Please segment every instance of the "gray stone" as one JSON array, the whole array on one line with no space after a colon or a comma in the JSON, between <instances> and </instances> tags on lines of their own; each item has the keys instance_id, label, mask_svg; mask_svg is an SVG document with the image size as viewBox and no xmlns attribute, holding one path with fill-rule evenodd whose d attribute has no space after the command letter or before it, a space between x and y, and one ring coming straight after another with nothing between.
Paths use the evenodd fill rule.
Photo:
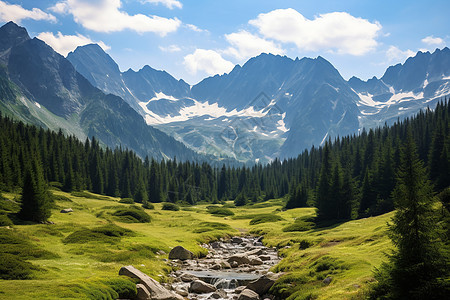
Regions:
<instances>
[{"instance_id":1,"label":"gray stone","mask_svg":"<svg viewBox=\"0 0 450 300\"><path fill-rule=\"evenodd\" d=\"M67 209L63 209L59 212L62 213L68 213L73 212L73 209L71 208L65 208Z\"/></svg>"},{"instance_id":2,"label":"gray stone","mask_svg":"<svg viewBox=\"0 0 450 300\"><path fill-rule=\"evenodd\" d=\"M239 265L245 264L249 264L250 262L249 258L244 254L237 254L232 256L226 261L231 264L232 268L235 262L236 263Z\"/></svg>"},{"instance_id":3,"label":"gray stone","mask_svg":"<svg viewBox=\"0 0 450 300\"><path fill-rule=\"evenodd\" d=\"M149 291L147 289L143 284L137 284L136 286L137 290L137 294L136 299L139 300L149 300L151 299L151 295Z\"/></svg>"},{"instance_id":4,"label":"gray stone","mask_svg":"<svg viewBox=\"0 0 450 300\"><path fill-rule=\"evenodd\" d=\"M327 277L322 281L325 285L329 285L331 283L332 279L332 277Z\"/></svg>"},{"instance_id":5,"label":"gray stone","mask_svg":"<svg viewBox=\"0 0 450 300\"><path fill-rule=\"evenodd\" d=\"M148 292L150 292L152 300L183 300L183 297L170 291L165 288L158 282L149 276L130 265L131 266L125 266L120 269L119 274L120 275L128 276L129 277L138 279L142 285L144 285Z\"/></svg>"},{"instance_id":6,"label":"gray stone","mask_svg":"<svg viewBox=\"0 0 450 300\"><path fill-rule=\"evenodd\" d=\"M242 238L238 237L232 237L231 240L232 243L236 244L240 244L244 242L244 240Z\"/></svg>"},{"instance_id":7,"label":"gray stone","mask_svg":"<svg viewBox=\"0 0 450 300\"><path fill-rule=\"evenodd\" d=\"M258 257L263 261L267 261L271 260L271 256L269 255L259 255Z\"/></svg>"},{"instance_id":8,"label":"gray stone","mask_svg":"<svg viewBox=\"0 0 450 300\"><path fill-rule=\"evenodd\" d=\"M276 281L266 276L263 276L258 279L249 283L246 288L249 289L255 292L260 295L262 295L266 294Z\"/></svg>"},{"instance_id":9,"label":"gray stone","mask_svg":"<svg viewBox=\"0 0 450 300\"><path fill-rule=\"evenodd\" d=\"M194 256L192 252L188 250L181 246L175 246L169 253L169 259L173 260L175 259L184 260L188 260L193 259Z\"/></svg>"},{"instance_id":10,"label":"gray stone","mask_svg":"<svg viewBox=\"0 0 450 300\"><path fill-rule=\"evenodd\" d=\"M200 294L206 293L210 293L216 291L216 288L212 285L204 282L200 280L196 280L190 283L189 292Z\"/></svg>"},{"instance_id":11,"label":"gray stone","mask_svg":"<svg viewBox=\"0 0 450 300\"><path fill-rule=\"evenodd\" d=\"M259 257L255 256L250 256L248 257L249 261L249 264L253 266L258 265L262 265L263 263L263 262Z\"/></svg>"},{"instance_id":12,"label":"gray stone","mask_svg":"<svg viewBox=\"0 0 450 300\"><path fill-rule=\"evenodd\" d=\"M257 255L255 256L261 255L265 254L264 253L263 249L259 248L255 248L257 249L254 249L245 253L248 256Z\"/></svg>"},{"instance_id":13,"label":"gray stone","mask_svg":"<svg viewBox=\"0 0 450 300\"><path fill-rule=\"evenodd\" d=\"M197 277L191 274L185 273L181 275L180 278L183 282L191 282L198 279Z\"/></svg>"},{"instance_id":14,"label":"gray stone","mask_svg":"<svg viewBox=\"0 0 450 300\"><path fill-rule=\"evenodd\" d=\"M259 295L253 291L249 289L244 289L240 294L238 298L238 300L259 300Z\"/></svg>"}]
</instances>

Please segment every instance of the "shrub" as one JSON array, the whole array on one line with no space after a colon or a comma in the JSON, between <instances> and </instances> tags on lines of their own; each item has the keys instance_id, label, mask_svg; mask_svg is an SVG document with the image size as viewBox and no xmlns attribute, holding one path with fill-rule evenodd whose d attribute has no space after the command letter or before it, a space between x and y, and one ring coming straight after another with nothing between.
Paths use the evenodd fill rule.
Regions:
<instances>
[{"instance_id":1,"label":"shrub","mask_svg":"<svg viewBox=\"0 0 450 300\"><path fill-rule=\"evenodd\" d=\"M270 222L275 222L283 220L280 216L271 214L260 214L262 215L258 215L251 219L249 224L252 225L253 225Z\"/></svg>"},{"instance_id":2,"label":"shrub","mask_svg":"<svg viewBox=\"0 0 450 300\"><path fill-rule=\"evenodd\" d=\"M198 225L199 226L192 231L195 233L201 233L216 230L231 230L232 228L227 224L216 222L202 222Z\"/></svg>"},{"instance_id":3,"label":"shrub","mask_svg":"<svg viewBox=\"0 0 450 300\"><path fill-rule=\"evenodd\" d=\"M73 202L71 199L63 195L57 195L53 194L53 199L54 201L58 201Z\"/></svg>"},{"instance_id":4,"label":"shrub","mask_svg":"<svg viewBox=\"0 0 450 300\"><path fill-rule=\"evenodd\" d=\"M151 217L144 211L140 208L136 206L133 206L129 207L121 208L112 213L112 215L117 217L118 220L127 223L147 223L151 222Z\"/></svg>"},{"instance_id":5,"label":"shrub","mask_svg":"<svg viewBox=\"0 0 450 300\"><path fill-rule=\"evenodd\" d=\"M32 279L32 270L37 270L38 268L34 266L30 263L14 255L7 253L0 253L0 279L9 280L13 280Z\"/></svg>"},{"instance_id":6,"label":"shrub","mask_svg":"<svg viewBox=\"0 0 450 300\"><path fill-rule=\"evenodd\" d=\"M162 207L162 210L178 211L180 210L179 206L173 203L167 202L165 202Z\"/></svg>"},{"instance_id":7,"label":"shrub","mask_svg":"<svg viewBox=\"0 0 450 300\"><path fill-rule=\"evenodd\" d=\"M84 228L74 232L68 236L62 241L65 243L78 243L95 242L112 243L116 243L120 241L121 237L126 236L133 236L133 231L123 228L113 224L109 224L107 225L91 229Z\"/></svg>"},{"instance_id":8,"label":"shrub","mask_svg":"<svg viewBox=\"0 0 450 300\"><path fill-rule=\"evenodd\" d=\"M234 205L237 206L243 206L247 204L247 202L248 202L246 197L241 194L239 194L234 201Z\"/></svg>"},{"instance_id":9,"label":"shrub","mask_svg":"<svg viewBox=\"0 0 450 300\"><path fill-rule=\"evenodd\" d=\"M143 204L143 205L142 207L146 209L154 209L154 205L151 203L147 201Z\"/></svg>"},{"instance_id":10,"label":"shrub","mask_svg":"<svg viewBox=\"0 0 450 300\"><path fill-rule=\"evenodd\" d=\"M212 206L213 207L208 207L208 212L213 215L224 216L231 216L235 214L230 210L230 209L222 207L218 207Z\"/></svg>"},{"instance_id":11,"label":"shrub","mask_svg":"<svg viewBox=\"0 0 450 300\"><path fill-rule=\"evenodd\" d=\"M119 203L128 204L134 204L134 200L131 198L122 198L119 202Z\"/></svg>"},{"instance_id":12,"label":"shrub","mask_svg":"<svg viewBox=\"0 0 450 300\"><path fill-rule=\"evenodd\" d=\"M17 202L4 198L0 195L0 212L18 212L20 208L20 206Z\"/></svg>"},{"instance_id":13,"label":"shrub","mask_svg":"<svg viewBox=\"0 0 450 300\"><path fill-rule=\"evenodd\" d=\"M72 194L70 195L77 197L82 197L90 199L103 200L109 200L109 198L105 196L100 196L83 191L75 191L70 193Z\"/></svg>"},{"instance_id":14,"label":"shrub","mask_svg":"<svg viewBox=\"0 0 450 300\"><path fill-rule=\"evenodd\" d=\"M6 214L0 214L0 226L12 226L13 224L13 223Z\"/></svg>"},{"instance_id":15,"label":"shrub","mask_svg":"<svg viewBox=\"0 0 450 300\"><path fill-rule=\"evenodd\" d=\"M281 230L284 232L296 232L307 231L311 230L314 226L314 223L310 222L307 222L302 219L297 219L294 223L286 226Z\"/></svg>"}]
</instances>

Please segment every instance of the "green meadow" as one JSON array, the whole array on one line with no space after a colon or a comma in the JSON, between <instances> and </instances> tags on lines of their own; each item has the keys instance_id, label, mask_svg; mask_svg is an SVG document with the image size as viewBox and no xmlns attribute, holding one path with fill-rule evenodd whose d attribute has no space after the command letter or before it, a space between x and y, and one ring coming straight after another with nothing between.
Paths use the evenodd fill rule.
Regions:
<instances>
[{"instance_id":1,"label":"green meadow","mask_svg":"<svg viewBox=\"0 0 450 300\"><path fill-rule=\"evenodd\" d=\"M163 204L154 204L154 209L144 209L138 204L119 203L119 198L94 195L87 192L72 194L52 190L56 197L56 205L49 220L55 224L12 225L0 227L1 268L24 267L23 272L18 269L15 280L0 279L0 299L110 299L132 295L135 291L133 282L117 275L120 267L131 264L161 282L170 281L169 273L172 269L166 259L171 248L180 245L190 250L199 257L206 255L206 251L200 245L223 237L249 234L264 235L264 244L269 247L277 247L283 259L272 271L285 273L273 288L273 293L284 299L362 299L372 279L374 267L379 266L392 245L386 235L387 224L393 213L333 225L329 227L315 228L311 220L315 213L315 208L300 208L283 211L284 199L278 199L242 207L235 207L230 203L212 206L208 204L192 206L180 206L180 210L162 210ZM9 207L18 196L6 193L1 207ZM73 208L72 213L59 213L64 208ZM332 277L329 284L322 283L326 277Z\"/></svg>"}]
</instances>

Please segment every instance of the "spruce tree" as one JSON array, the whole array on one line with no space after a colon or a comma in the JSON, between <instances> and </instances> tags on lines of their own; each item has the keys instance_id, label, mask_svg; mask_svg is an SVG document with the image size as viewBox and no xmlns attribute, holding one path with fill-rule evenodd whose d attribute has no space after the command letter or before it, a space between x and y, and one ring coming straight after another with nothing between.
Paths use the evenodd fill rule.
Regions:
<instances>
[{"instance_id":1,"label":"spruce tree","mask_svg":"<svg viewBox=\"0 0 450 300\"><path fill-rule=\"evenodd\" d=\"M46 222L51 215L52 198L47 189L46 183L44 181L43 171L39 160L35 158L35 159L28 168L25 175L21 198L21 208L19 212L19 217L23 220L38 222Z\"/></svg>"},{"instance_id":2,"label":"spruce tree","mask_svg":"<svg viewBox=\"0 0 450 300\"><path fill-rule=\"evenodd\" d=\"M411 132L409 130L406 142L401 152L401 159L393 196L395 202L396 212L389 227L389 235L395 247L393 253L389 258L389 263L382 266L376 275L379 282L375 287L372 294L372 298L399 299L444 299L448 293L448 281L446 291L444 278L448 278L450 266L446 257L442 253L443 247L439 237L439 228L434 207L435 201L431 184L427 177L427 172L418 156Z\"/></svg>"}]
</instances>

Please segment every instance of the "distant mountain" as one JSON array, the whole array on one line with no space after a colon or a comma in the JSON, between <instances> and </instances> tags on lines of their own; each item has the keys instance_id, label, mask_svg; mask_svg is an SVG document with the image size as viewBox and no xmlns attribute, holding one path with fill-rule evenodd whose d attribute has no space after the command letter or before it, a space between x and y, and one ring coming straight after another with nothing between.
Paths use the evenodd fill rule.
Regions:
<instances>
[{"instance_id":1,"label":"distant mountain","mask_svg":"<svg viewBox=\"0 0 450 300\"><path fill-rule=\"evenodd\" d=\"M360 123L360 127L372 127L385 124L383 123L391 124L398 119L410 116L418 112L419 110L428 106L434 108L437 101L450 94L450 49L446 48L441 50L439 49L432 53L428 52L419 52L413 57L408 58L404 64L399 64L389 67L383 76L379 79L375 77L367 81L363 81L355 77L351 78L348 83L358 95L360 99L358 103L360 114L359 119Z\"/></svg>"},{"instance_id":2,"label":"distant mountain","mask_svg":"<svg viewBox=\"0 0 450 300\"><path fill-rule=\"evenodd\" d=\"M89 45L78 48L68 56L76 68L96 86L106 92L122 96L140 113L145 117L147 124L157 127L196 151L221 157L230 157L245 162L267 162L277 157L294 157L306 148L323 143L326 139L356 133L361 129L391 123L398 118L412 115L428 105L432 106L443 96L449 94L450 64L448 48L432 53L420 53L401 64L389 68L381 79L375 77L365 82L355 77L346 82L334 67L322 57L295 59L268 54L262 54L249 60L242 66L237 65L230 73L207 78L191 87L182 80L177 80L164 71L157 71L147 66L137 72L130 70L121 74L116 64L99 46Z\"/></svg>"},{"instance_id":3,"label":"distant mountain","mask_svg":"<svg viewBox=\"0 0 450 300\"><path fill-rule=\"evenodd\" d=\"M139 114L118 96L105 94L95 87L73 67L72 63L57 53L53 49L37 38L31 39L25 29L10 22L0 28L0 108L2 113L24 121L56 130L62 128L65 133L75 135L81 139L95 135L101 143L113 148L118 146L131 149L143 157L147 155L156 158L162 158L197 159L199 155L159 130L147 125Z\"/></svg>"},{"instance_id":4,"label":"distant mountain","mask_svg":"<svg viewBox=\"0 0 450 300\"><path fill-rule=\"evenodd\" d=\"M137 111L144 115L142 108L138 104L139 102L149 100L155 96L155 93L166 93L178 97L183 97L189 93L190 87L187 83L182 80L178 81L166 72L153 69L149 66L145 66L137 72L130 69L122 73L115 61L96 44L91 44L77 47L75 51L68 54L67 58L73 65L78 72L88 79L90 83L100 89L104 92L114 94L123 98L132 107Z\"/></svg>"}]
</instances>

